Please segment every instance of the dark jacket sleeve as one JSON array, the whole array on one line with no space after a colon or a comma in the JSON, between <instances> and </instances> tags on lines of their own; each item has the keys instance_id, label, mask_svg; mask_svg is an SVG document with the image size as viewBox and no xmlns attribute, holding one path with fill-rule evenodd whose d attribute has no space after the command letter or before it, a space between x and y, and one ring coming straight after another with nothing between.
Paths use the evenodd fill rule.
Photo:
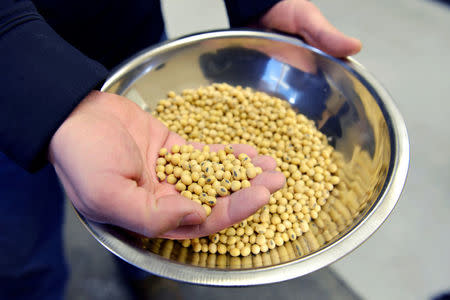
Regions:
<instances>
[{"instance_id":1,"label":"dark jacket sleeve","mask_svg":"<svg viewBox=\"0 0 450 300\"><path fill-rule=\"evenodd\" d=\"M88 58L60 37L44 20L37 12L33 4L29 1L21 1L17 2L6 0L0 4L0 145L0 152L4 153L11 159L29 171L34 171L46 164L47 146L53 134L78 103L93 89L100 84L107 77L107 70L99 63Z\"/></svg>"},{"instance_id":2,"label":"dark jacket sleeve","mask_svg":"<svg viewBox=\"0 0 450 300\"><path fill-rule=\"evenodd\" d=\"M231 27L241 27L249 24L254 21L255 21L271 8L273 6L281 0L225 0L225 3Z\"/></svg>"}]
</instances>

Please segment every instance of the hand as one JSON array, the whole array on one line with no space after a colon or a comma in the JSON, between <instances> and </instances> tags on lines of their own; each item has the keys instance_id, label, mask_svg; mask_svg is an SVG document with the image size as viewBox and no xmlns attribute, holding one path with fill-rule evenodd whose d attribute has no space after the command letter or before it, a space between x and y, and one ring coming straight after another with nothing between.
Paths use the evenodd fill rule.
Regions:
<instances>
[{"instance_id":1,"label":"hand","mask_svg":"<svg viewBox=\"0 0 450 300\"><path fill-rule=\"evenodd\" d=\"M255 164L261 166L265 171L254 179L251 187L237 192L228 197L219 198L208 219L200 205L182 196L168 183L159 183L155 173L156 160L160 148L165 147L169 149L175 144L181 145L187 143L180 136L170 131L163 124L129 100L117 95L98 92L92 92L83 100L55 133L50 143L49 157L69 197L77 209L90 220L116 225L149 237L191 238L211 234L236 223L249 216L268 202L270 194L282 187L286 181L280 172L275 172L275 161L270 157L256 156L256 151L252 146L235 145L236 152L244 152L253 158ZM212 149L217 150L221 147L215 144Z\"/></svg>"},{"instance_id":2,"label":"hand","mask_svg":"<svg viewBox=\"0 0 450 300\"><path fill-rule=\"evenodd\" d=\"M271 8L260 20L260 24L265 27L285 32L302 36L308 44L320 49L327 53L336 57L344 57L358 53L361 49L362 45L360 41L354 38L349 37L340 32L328 22L315 5L306 0L283 0Z\"/></svg>"}]
</instances>

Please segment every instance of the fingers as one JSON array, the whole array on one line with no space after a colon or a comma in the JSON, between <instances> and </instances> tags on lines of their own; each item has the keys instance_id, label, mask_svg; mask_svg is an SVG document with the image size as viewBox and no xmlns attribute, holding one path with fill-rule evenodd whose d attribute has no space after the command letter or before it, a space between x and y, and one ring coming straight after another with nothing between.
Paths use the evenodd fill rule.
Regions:
<instances>
[{"instance_id":1,"label":"fingers","mask_svg":"<svg viewBox=\"0 0 450 300\"><path fill-rule=\"evenodd\" d=\"M178 239L194 238L215 233L225 228L237 223L255 213L259 208L268 203L270 195L269 190L262 186L253 186L234 193L229 196L220 198L205 222L199 225L191 226L183 226L168 232L161 237L165 238Z\"/></svg>"},{"instance_id":2,"label":"fingers","mask_svg":"<svg viewBox=\"0 0 450 300\"><path fill-rule=\"evenodd\" d=\"M254 186L249 188L243 189L236 192L227 197L222 202L221 200L216 210L212 212L210 216L211 218L209 223L205 222L206 223L204 227L208 234L216 232L219 230L237 223L255 213L261 207L268 203L270 195L269 190L262 186Z\"/></svg>"},{"instance_id":3,"label":"fingers","mask_svg":"<svg viewBox=\"0 0 450 300\"><path fill-rule=\"evenodd\" d=\"M284 176L283 173L276 171L266 171L257 176L252 180L251 181L251 186L264 186L271 194L275 192L283 187L286 181Z\"/></svg>"},{"instance_id":4,"label":"fingers","mask_svg":"<svg viewBox=\"0 0 450 300\"><path fill-rule=\"evenodd\" d=\"M362 46L361 42L355 38L349 37L340 32L332 25L326 19L315 5L309 2L304 2L304 9L299 14L297 22L297 32L304 37L307 42L313 46L318 48L336 57L343 57L355 54L361 50Z\"/></svg>"},{"instance_id":5,"label":"fingers","mask_svg":"<svg viewBox=\"0 0 450 300\"><path fill-rule=\"evenodd\" d=\"M107 176L108 190L102 190L96 193L93 193L93 197L84 201L83 205L78 207L83 214L94 221L116 225L149 237L155 237L180 226L187 225L200 224L207 218L204 209L198 204L184 197L177 193L167 195L157 198L147 190L141 187L138 187L134 181L118 177Z\"/></svg>"},{"instance_id":6,"label":"fingers","mask_svg":"<svg viewBox=\"0 0 450 300\"><path fill-rule=\"evenodd\" d=\"M355 54L361 50L362 46L361 42L354 38L346 36L329 23L316 6L309 1L301 0L289 0L282 1L275 5L260 21L264 26L293 34L297 34L303 37L307 43L324 51L331 55L338 57L343 57Z\"/></svg>"},{"instance_id":7,"label":"fingers","mask_svg":"<svg viewBox=\"0 0 450 300\"><path fill-rule=\"evenodd\" d=\"M198 204L178 194L169 195L158 198L152 203L153 205L150 211L150 221L146 225L146 230L150 229L150 233L146 236L157 236L162 233L169 231L180 226L200 224L206 219L206 215L204 209Z\"/></svg>"},{"instance_id":8,"label":"fingers","mask_svg":"<svg viewBox=\"0 0 450 300\"><path fill-rule=\"evenodd\" d=\"M252 158L252 163L256 166L258 166L262 168L264 170L262 171L273 170L276 168L276 160L269 156L263 156L259 155Z\"/></svg>"},{"instance_id":9,"label":"fingers","mask_svg":"<svg viewBox=\"0 0 450 300\"><path fill-rule=\"evenodd\" d=\"M162 237L176 239L194 238L207 235L212 234L237 223L250 216L267 203L271 194L283 187L285 183L285 176L280 172L271 170L262 173L256 177L251 182L251 187L243 189L226 197L218 198L218 202L204 223L194 226L182 226L163 235Z\"/></svg>"},{"instance_id":10,"label":"fingers","mask_svg":"<svg viewBox=\"0 0 450 300\"><path fill-rule=\"evenodd\" d=\"M199 224L199 219L197 214L183 215L178 227L173 227L176 222L171 222L164 220L160 220L159 216L153 217L158 220L159 227L155 230L145 235L150 236L154 236L159 232L159 237L178 239L194 238L211 234L237 223L253 214L260 208L269 202L270 194L281 188L285 183L285 179L282 173L273 171L276 167L276 162L271 156L258 156L255 148L249 145L239 144L232 144L235 156L245 152L252 160L253 164L262 168L264 172L254 178L251 182L252 186L234 193L226 197L219 198L211 213L204 223ZM180 145L185 144L185 140L175 133L170 133L166 141L163 146L169 149L174 145ZM224 149L225 145L221 144L210 145L210 150L215 152ZM192 142L191 144L197 149L201 149L206 145L202 143ZM170 212L170 208L179 205L166 200L163 203L167 204ZM174 219L180 220L179 215L173 215ZM192 201L180 196L183 200ZM162 203L161 199L158 203Z\"/></svg>"}]
</instances>

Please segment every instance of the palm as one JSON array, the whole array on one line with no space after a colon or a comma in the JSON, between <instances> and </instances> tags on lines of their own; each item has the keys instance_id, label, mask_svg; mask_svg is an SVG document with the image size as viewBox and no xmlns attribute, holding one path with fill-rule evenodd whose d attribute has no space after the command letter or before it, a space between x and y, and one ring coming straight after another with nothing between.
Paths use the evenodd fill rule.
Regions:
<instances>
[{"instance_id":1,"label":"palm","mask_svg":"<svg viewBox=\"0 0 450 300\"><path fill-rule=\"evenodd\" d=\"M50 145L50 158L69 197L80 212L94 221L113 224L151 237L160 236L175 238L182 238L203 236L215 232L240 221L253 213L268 201L269 194L282 187L284 180L282 174L273 171L264 172L253 180L251 187L219 200L210 217L206 218L203 208L198 204L180 195L171 184L158 182L155 172L155 167L159 149L163 147L170 148L175 144L185 144L184 140L129 100L116 95L96 92L90 95L77 108L56 133ZM275 169L275 162L270 158L256 156L253 160L265 170ZM236 146L238 152L245 152L251 156L255 156L256 152L251 146ZM218 149L219 144L212 147Z\"/></svg>"}]
</instances>

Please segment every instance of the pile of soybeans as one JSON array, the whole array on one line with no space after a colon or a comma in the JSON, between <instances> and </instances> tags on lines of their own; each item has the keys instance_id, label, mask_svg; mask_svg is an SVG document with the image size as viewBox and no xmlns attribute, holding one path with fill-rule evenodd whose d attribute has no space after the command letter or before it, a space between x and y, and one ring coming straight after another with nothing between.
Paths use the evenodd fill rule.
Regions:
<instances>
[{"instance_id":1,"label":"pile of soybeans","mask_svg":"<svg viewBox=\"0 0 450 300\"><path fill-rule=\"evenodd\" d=\"M269 203L245 220L208 237L179 241L183 247L192 247L193 252L204 252L224 254L228 253L233 256L246 256L268 251L308 232L310 222L317 218L322 206L326 204L329 197L338 193L335 187L340 181L337 175L338 168L333 159L333 147L328 144L327 137L316 128L313 122L291 108L288 102L262 92L254 91L250 88L234 87L227 84L213 84L196 90L186 89L179 95L169 91L167 99L160 100L153 114L171 130L177 133L187 140L209 144L248 144L254 146L260 155L270 155L277 161L277 169L286 176L286 185L280 190L271 195ZM250 176L256 176L262 171L245 160L247 156L233 157L230 145L221 153L210 152L208 147L195 151L187 146L183 150L178 146L174 149L161 149L156 169L159 178L174 184L183 195L202 204L208 215L217 198L249 186L250 180L248 172L241 172L240 178L233 178L233 173L226 182L223 176L226 171L224 161L233 170L252 169ZM198 175L192 176L192 171L182 165L186 161L199 166ZM173 155L180 159L184 152L186 160L172 160ZM221 187L226 187L226 193L220 194ZM205 164L209 166L207 176ZM204 181L209 177L211 182ZM234 191L231 185L234 180ZM196 160L200 155L201 161Z\"/></svg>"},{"instance_id":2,"label":"pile of soybeans","mask_svg":"<svg viewBox=\"0 0 450 300\"><path fill-rule=\"evenodd\" d=\"M250 158L247 154L242 153L237 157L233 154L234 150L231 145L224 146L224 149L217 152L210 152L208 144L203 147L203 151L195 150L192 145L173 145L170 154L166 148L160 148L156 169L158 179L163 182L167 177L167 182L171 184L175 184L175 189L180 192L183 196L194 201L203 206L208 217L217 201L216 197L226 196L243 188L251 187L250 180L262 173L262 169L253 165Z\"/></svg>"}]
</instances>

